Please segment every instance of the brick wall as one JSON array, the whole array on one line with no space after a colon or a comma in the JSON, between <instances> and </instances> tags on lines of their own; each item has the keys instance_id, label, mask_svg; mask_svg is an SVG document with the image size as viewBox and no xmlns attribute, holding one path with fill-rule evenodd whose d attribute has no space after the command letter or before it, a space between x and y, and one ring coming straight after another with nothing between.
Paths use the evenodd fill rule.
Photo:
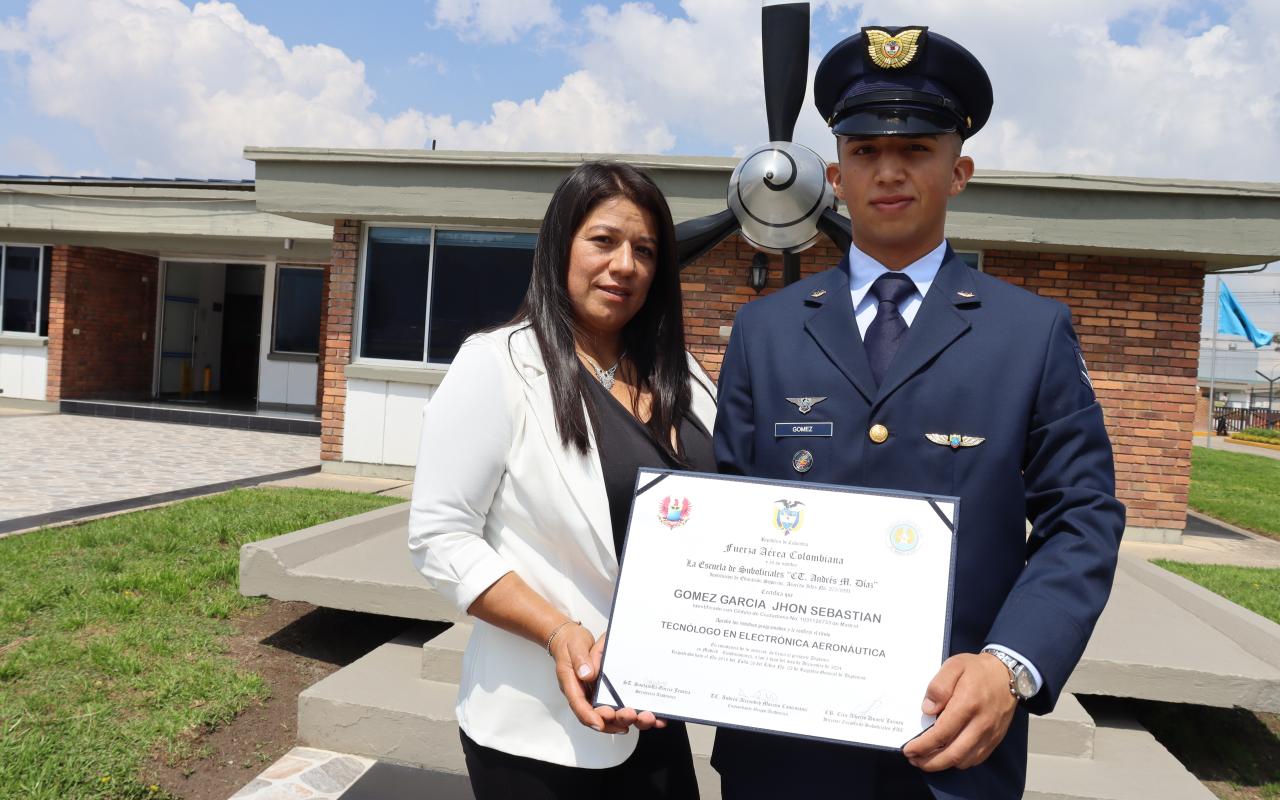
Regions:
<instances>
[{"instance_id":1,"label":"brick wall","mask_svg":"<svg viewBox=\"0 0 1280 800\"><path fill-rule=\"evenodd\" d=\"M717 379L727 340L719 335L720 327L730 325L739 306L759 296L766 295L783 286L783 260L781 256L770 256L767 286L759 295L748 286L749 270L757 251L745 242L740 236L734 235L682 271L682 287L685 312L686 338L689 349L713 378ZM801 254L801 276L805 277L827 269L839 262L841 254L823 237L815 246Z\"/></svg>"},{"instance_id":2,"label":"brick wall","mask_svg":"<svg viewBox=\"0 0 1280 800\"><path fill-rule=\"evenodd\" d=\"M98 248L54 246L50 274L49 356L46 398L50 400L92 397L147 397L151 392L154 362L158 264L157 258Z\"/></svg>"},{"instance_id":3,"label":"brick wall","mask_svg":"<svg viewBox=\"0 0 1280 800\"><path fill-rule=\"evenodd\" d=\"M335 220L331 263L326 267L327 276L323 297L319 367L321 426L321 459L331 461L341 461L346 392L345 367L351 360L355 283L361 224L356 220Z\"/></svg>"},{"instance_id":4,"label":"brick wall","mask_svg":"<svg viewBox=\"0 0 1280 800\"><path fill-rule=\"evenodd\" d=\"M988 273L1067 303L1072 309L1076 330L1106 417L1116 457L1118 496L1127 505L1129 527L1182 530L1186 514L1193 426L1197 396L1196 381L1205 267L1201 263L1117 257L986 251L983 266Z\"/></svg>"}]
</instances>

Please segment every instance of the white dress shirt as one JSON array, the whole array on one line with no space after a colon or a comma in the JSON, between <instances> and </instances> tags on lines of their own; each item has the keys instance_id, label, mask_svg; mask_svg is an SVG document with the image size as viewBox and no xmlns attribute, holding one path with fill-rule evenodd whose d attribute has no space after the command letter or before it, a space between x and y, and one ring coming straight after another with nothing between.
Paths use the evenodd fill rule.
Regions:
<instances>
[{"instance_id":1,"label":"white dress shirt","mask_svg":"<svg viewBox=\"0 0 1280 800\"><path fill-rule=\"evenodd\" d=\"M869 291L875 280L890 270L852 244L849 253L851 298L860 335L865 338L868 328L877 315L879 302ZM937 247L916 261L899 271L909 277L917 289L898 309L908 327L912 324L916 315L939 271L947 249L945 238ZM1033 680L1034 688L1038 692L1042 685L1042 677L1034 665L1018 652L997 643L990 643L986 646L1007 654L1026 666Z\"/></svg>"}]
</instances>

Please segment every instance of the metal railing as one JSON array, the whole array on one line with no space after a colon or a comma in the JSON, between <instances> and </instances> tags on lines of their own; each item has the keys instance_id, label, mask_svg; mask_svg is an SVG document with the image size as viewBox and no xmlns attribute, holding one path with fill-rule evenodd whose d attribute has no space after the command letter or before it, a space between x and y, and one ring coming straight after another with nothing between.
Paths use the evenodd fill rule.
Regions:
<instances>
[{"instance_id":1,"label":"metal railing","mask_svg":"<svg viewBox=\"0 0 1280 800\"><path fill-rule=\"evenodd\" d=\"M1230 433L1239 432L1249 428L1265 428L1280 429L1280 410L1269 410L1265 408L1217 408L1214 412L1214 430L1219 435L1226 435Z\"/></svg>"}]
</instances>

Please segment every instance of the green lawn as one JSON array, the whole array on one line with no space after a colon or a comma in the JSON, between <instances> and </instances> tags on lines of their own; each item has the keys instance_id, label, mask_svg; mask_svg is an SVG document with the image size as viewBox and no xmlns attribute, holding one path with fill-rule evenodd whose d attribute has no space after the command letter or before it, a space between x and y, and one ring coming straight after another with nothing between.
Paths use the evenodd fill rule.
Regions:
<instances>
[{"instance_id":1,"label":"green lawn","mask_svg":"<svg viewBox=\"0 0 1280 800\"><path fill-rule=\"evenodd\" d=\"M1233 602L1270 619L1280 624L1280 569L1197 564L1165 560L1161 559L1153 563L1203 586Z\"/></svg>"},{"instance_id":2,"label":"green lawn","mask_svg":"<svg viewBox=\"0 0 1280 800\"><path fill-rule=\"evenodd\" d=\"M1259 456L1215 450L1197 446L1193 448L1189 504L1193 509L1244 528L1280 537L1280 460Z\"/></svg>"},{"instance_id":3,"label":"green lawn","mask_svg":"<svg viewBox=\"0 0 1280 800\"><path fill-rule=\"evenodd\" d=\"M139 767L156 750L182 755L192 732L225 722L266 693L260 677L240 670L222 651L231 616L266 601L241 597L237 590L239 545L402 501L372 495L306 490L252 488L63 528L48 529L0 540L0 798L30 800L159 798L163 793L138 781Z\"/></svg>"}]
</instances>

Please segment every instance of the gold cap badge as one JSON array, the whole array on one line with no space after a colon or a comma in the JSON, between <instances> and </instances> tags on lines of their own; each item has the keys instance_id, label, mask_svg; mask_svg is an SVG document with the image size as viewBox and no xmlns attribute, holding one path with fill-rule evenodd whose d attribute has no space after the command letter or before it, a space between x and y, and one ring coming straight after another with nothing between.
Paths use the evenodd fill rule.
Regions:
<instances>
[{"instance_id":1,"label":"gold cap badge","mask_svg":"<svg viewBox=\"0 0 1280 800\"><path fill-rule=\"evenodd\" d=\"M863 32L867 39L869 56L875 65L883 69L893 69L907 66L916 57L922 44L927 27L905 29L894 36L883 29L863 28Z\"/></svg>"}]
</instances>

